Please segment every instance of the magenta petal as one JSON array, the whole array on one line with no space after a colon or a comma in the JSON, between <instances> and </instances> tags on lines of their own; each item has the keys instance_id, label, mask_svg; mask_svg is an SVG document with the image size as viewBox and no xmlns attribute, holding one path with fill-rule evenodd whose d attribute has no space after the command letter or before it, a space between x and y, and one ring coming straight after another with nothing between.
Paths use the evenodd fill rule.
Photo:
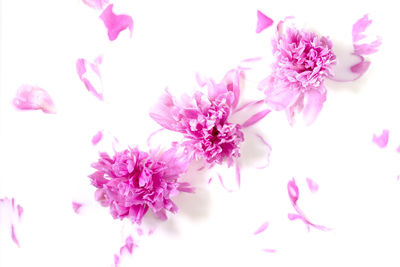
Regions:
<instances>
[{"instance_id":1,"label":"magenta petal","mask_svg":"<svg viewBox=\"0 0 400 267\"><path fill-rule=\"evenodd\" d=\"M265 29L273 25L273 20L261 12L262 11L257 10L257 24L256 33L260 33L261 32Z\"/></svg>"},{"instance_id":2,"label":"magenta petal","mask_svg":"<svg viewBox=\"0 0 400 267\"><path fill-rule=\"evenodd\" d=\"M113 13L113 4L110 4L104 10L100 16L100 18L104 23L105 27L107 28L109 40L114 41L118 36L120 32L128 28L130 32L130 36L132 36L133 28L133 20L131 16L125 15L117 15Z\"/></svg>"},{"instance_id":3,"label":"magenta petal","mask_svg":"<svg viewBox=\"0 0 400 267\"><path fill-rule=\"evenodd\" d=\"M79 214L80 210L80 209L83 205L82 203L74 202L72 202L72 207L75 213L78 214Z\"/></svg>"},{"instance_id":4,"label":"magenta petal","mask_svg":"<svg viewBox=\"0 0 400 267\"><path fill-rule=\"evenodd\" d=\"M15 233L14 226L12 223L11 228L11 237L14 243L19 247L20 247L20 245Z\"/></svg>"},{"instance_id":5,"label":"magenta petal","mask_svg":"<svg viewBox=\"0 0 400 267\"><path fill-rule=\"evenodd\" d=\"M19 203L17 206L17 210L19 219L21 219L23 213L23 209L21 205L20 207Z\"/></svg>"},{"instance_id":6,"label":"magenta petal","mask_svg":"<svg viewBox=\"0 0 400 267\"><path fill-rule=\"evenodd\" d=\"M317 117L321 110L323 106L323 104L326 100L326 90L322 88L322 92L315 90L311 90L305 93L304 101L305 105L304 107L303 114L306 125L309 125L313 123Z\"/></svg>"},{"instance_id":7,"label":"magenta petal","mask_svg":"<svg viewBox=\"0 0 400 267\"><path fill-rule=\"evenodd\" d=\"M53 102L49 94L44 90L38 87L33 86L29 85L22 85L18 90L16 97L12 100L15 107L21 110L41 110L46 113L57 113Z\"/></svg>"},{"instance_id":8,"label":"magenta petal","mask_svg":"<svg viewBox=\"0 0 400 267\"><path fill-rule=\"evenodd\" d=\"M319 187L317 183L311 179L310 178L306 178L306 181L309 188L312 193L314 193L318 191Z\"/></svg>"},{"instance_id":9,"label":"magenta petal","mask_svg":"<svg viewBox=\"0 0 400 267\"><path fill-rule=\"evenodd\" d=\"M91 140L93 145L97 145L101 140L103 136L103 135L102 131L99 131L99 132L95 134L92 138L92 140Z\"/></svg>"},{"instance_id":10,"label":"magenta petal","mask_svg":"<svg viewBox=\"0 0 400 267\"><path fill-rule=\"evenodd\" d=\"M288 190L289 197L293 205L295 205L299 197L299 190L297 186L294 178L292 178L292 180L288 182L287 188Z\"/></svg>"},{"instance_id":11,"label":"magenta petal","mask_svg":"<svg viewBox=\"0 0 400 267\"><path fill-rule=\"evenodd\" d=\"M350 67L351 72L358 74L358 77L355 79L357 79L363 75L368 69L371 63L372 62L366 61L365 61L363 57L361 61L361 62L358 63Z\"/></svg>"},{"instance_id":12,"label":"magenta petal","mask_svg":"<svg viewBox=\"0 0 400 267\"><path fill-rule=\"evenodd\" d=\"M386 130L383 130L381 135L379 136L378 136L374 134L373 137L372 141L376 144L381 148L382 148L386 147L388 142L389 136L389 131L385 129Z\"/></svg>"},{"instance_id":13,"label":"magenta petal","mask_svg":"<svg viewBox=\"0 0 400 267\"><path fill-rule=\"evenodd\" d=\"M255 235L259 234L263 232L268 228L269 224L269 222L266 222L262 224L254 233L254 235Z\"/></svg>"},{"instance_id":14,"label":"magenta petal","mask_svg":"<svg viewBox=\"0 0 400 267\"><path fill-rule=\"evenodd\" d=\"M259 112L250 117L249 119L242 124L242 127L245 128L253 125L262 119L267 115L269 114L271 110L267 109L264 110Z\"/></svg>"},{"instance_id":15,"label":"magenta petal","mask_svg":"<svg viewBox=\"0 0 400 267\"><path fill-rule=\"evenodd\" d=\"M82 0L82 2L86 4L88 6L95 9L102 10L107 3L108 5L108 0Z\"/></svg>"}]
</instances>

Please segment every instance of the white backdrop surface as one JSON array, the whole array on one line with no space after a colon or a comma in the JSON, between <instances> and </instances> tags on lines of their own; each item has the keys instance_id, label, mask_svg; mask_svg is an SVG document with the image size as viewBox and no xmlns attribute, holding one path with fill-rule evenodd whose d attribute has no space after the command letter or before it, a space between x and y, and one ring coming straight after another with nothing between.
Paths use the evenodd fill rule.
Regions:
<instances>
[{"instance_id":1,"label":"white backdrop surface","mask_svg":"<svg viewBox=\"0 0 400 267\"><path fill-rule=\"evenodd\" d=\"M128 234L133 234L138 246L132 255L121 258L122 266L399 266L400 214L400 185L397 177L400 173L400 153L395 152L400 142L399 113L399 36L394 23L399 13L393 1L114 1L114 13L131 15L134 21L133 37L125 30L114 43L109 41L98 11L91 9L79 1L23 0L2 0L1 4L0 31L0 197L14 197L25 209L18 227L19 249L12 241L6 224L7 214L0 215L0 266L110 266ZM327 82L328 94L326 103L316 122L310 127L303 126L301 121L291 128L282 112L272 112L252 130L263 135L272 147L269 167L261 170L249 167L253 158L242 168L242 188L231 193L226 192L216 179L207 184L212 172L192 170L184 177L198 188L194 195L182 194L174 199L181 211L164 222L157 222L148 215L143 224L145 231L157 226L153 235L139 237L130 222L113 220L108 211L93 200L94 189L87 177L92 171L90 163L96 161L98 151L110 148L113 135L124 145L137 145L145 150L147 135L160 128L148 115L149 109L167 86L174 95L193 92L196 72L219 80L224 73L246 58L262 56L264 63L257 63L249 78L244 97L263 96L256 89L257 80L269 72L268 64L273 62L270 45L273 29L268 29L259 35L255 33L257 8L277 21L292 14L306 26L331 37L335 45L345 47L351 45L351 26L367 12L373 20L372 33L382 36L383 42L379 52L369 57L373 63L367 74L357 82L345 83ZM55 102L57 114L51 115L36 111L20 112L13 107L12 100L20 84L32 84L47 90ZM101 66L105 102L100 102L85 89L76 72L75 63L79 57L93 59L101 54L105 57ZM300 189L299 205L313 222L333 229L327 232L312 229L309 233L302 221L288 221L287 214L294 212L287 194L286 184L294 176ZM390 129L389 147L381 149L372 143L372 134L379 134L384 129ZM228 187L235 187L233 170L220 168ZM91 143L92 135L103 129L108 136L95 148ZM313 194L307 189L306 176L319 183L320 190ZM269 228L259 236L252 233L265 221L271 222ZM84 202L80 215L73 213L71 201ZM166 144L171 141L170 136L159 134L160 142ZM264 248L276 249L276 253L262 252Z\"/></svg>"}]
</instances>

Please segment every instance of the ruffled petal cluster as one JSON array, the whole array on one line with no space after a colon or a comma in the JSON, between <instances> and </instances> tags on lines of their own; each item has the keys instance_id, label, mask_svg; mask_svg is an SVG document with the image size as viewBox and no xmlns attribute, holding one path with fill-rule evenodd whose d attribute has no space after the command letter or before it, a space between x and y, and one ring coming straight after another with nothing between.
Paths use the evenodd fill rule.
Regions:
<instances>
[{"instance_id":1,"label":"ruffled petal cluster","mask_svg":"<svg viewBox=\"0 0 400 267\"><path fill-rule=\"evenodd\" d=\"M208 89L208 94L198 91L191 97L184 95L179 102L167 91L161 98L159 102L150 113L150 116L158 123L165 128L174 131L182 133L184 137L182 144L191 158L199 159L203 159L211 165L220 164L226 161L230 167L234 162L234 159L240 156L240 143L244 141L244 138L241 125L229 122L228 120L231 113L238 103L240 92L239 70L232 70L226 74L225 78L219 83L210 80L205 83Z\"/></svg>"},{"instance_id":2,"label":"ruffled petal cluster","mask_svg":"<svg viewBox=\"0 0 400 267\"><path fill-rule=\"evenodd\" d=\"M140 224L143 217L149 209L159 218L163 220L167 219L166 210L176 214L178 208L171 198L181 192L192 192L194 191L189 184L178 181L180 175L186 172L189 164L189 161L184 153L178 153L177 148L172 148L164 152L158 151L153 151L149 153L143 152L136 148L130 148L120 152L116 152L114 156L110 157L107 153L100 153L100 159L92 165L97 171L89 176L93 184L97 189L95 195L96 199L104 206L109 207L112 216L119 219L128 218L132 220L132 222Z\"/></svg>"}]
</instances>

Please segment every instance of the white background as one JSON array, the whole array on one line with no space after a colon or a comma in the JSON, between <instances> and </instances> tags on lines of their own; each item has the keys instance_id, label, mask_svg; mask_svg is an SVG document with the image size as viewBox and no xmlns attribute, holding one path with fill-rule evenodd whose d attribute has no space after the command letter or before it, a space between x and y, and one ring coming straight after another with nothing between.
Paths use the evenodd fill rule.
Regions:
<instances>
[{"instance_id":1,"label":"white background","mask_svg":"<svg viewBox=\"0 0 400 267\"><path fill-rule=\"evenodd\" d=\"M0 266L111 266L114 258L127 235L132 233L139 244L132 256L123 257L121 266L258 266L399 266L400 215L400 186L396 176L400 173L400 154L395 151L400 142L399 113L399 36L396 24L398 9L389 1L115 1L114 11L131 15L135 23L132 40L125 30L114 43L109 41L98 11L89 8L79 1L29 0L2 0L1 4L0 141L0 197L13 196L26 210L16 230L21 245L18 249L11 240L6 215L0 218ZM252 130L263 134L272 146L270 166L264 170L243 167L241 189L232 193L226 192L215 178L208 186L209 172L191 172L184 178L197 186L197 193L193 195L182 194L175 199L181 210L166 222L157 222L148 215L142 227L146 230L158 225L153 235L138 237L130 223L113 220L106 209L93 200L94 189L86 176L92 172L89 163L96 161L98 150L110 147L114 135L122 144L137 145L144 149L147 136L160 127L148 117L148 111L167 85L176 96L185 91L190 94L195 86L194 73L199 73L219 80L227 70L236 66L245 58L263 56L266 64L256 64L259 74L250 75L244 96L261 95L256 89L257 82L269 73L268 64L272 62L270 44L273 28L255 35L257 8L277 21L292 14L306 26L332 38L336 49L351 46L351 25L367 12L374 21L372 32L381 35L384 43L377 54L370 56L372 64L367 74L357 82L342 84L327 82L328 92L327 101L318 119L311 127L289 126L283 113L272 113ZM48 91L56 104L57 115L50 115L37 111L19 112L10 104L19 86L26 83L39 86ZM101 102L87 92L76 73L75 62L78 57L93 59L101 54L105 55L102 68L105 101ZM302 222L287 220L287 214L294 211L287 195L286 184L294 176L300 189L299 203L312 222L334 229L328 232L308 231ZM379 149L371 140L374 133L378 134L384 129L391 130L387 149ZM90 140L99 129L109 133L98 147L93 147ZM320 190L313 195L304 183L307 176L319 183ZM71 200L85 203L80 216L73 213ZM235 187L232 169L222 173L229 187ZM254 236L253 232L267 219L271 226L262 234ZM262 252L263 248L277 249L275 254Z\"/></svg>"}]
</instances>

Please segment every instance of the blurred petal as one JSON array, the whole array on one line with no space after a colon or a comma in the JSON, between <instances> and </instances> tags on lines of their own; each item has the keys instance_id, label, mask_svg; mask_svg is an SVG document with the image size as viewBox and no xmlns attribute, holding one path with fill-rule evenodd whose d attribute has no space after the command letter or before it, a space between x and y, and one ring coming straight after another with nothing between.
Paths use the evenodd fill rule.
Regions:
<instances>
[{"instance_id":1,"label":"blurred petal","mask_svg":"<svg viewBox=\"0 0 400 267\"><path fill-rule=\"evenodd\" d=\"M12 223L11 226L11 237L14 243L19 247L20 247L20 245L15 233L14 225Z\"/></svg>"},{"instance_id":2,"label":"blurred petal","mask_svg":"<svg viewBox=\"0 0 400 267\"><path fill-rule=\"evenodd\" d=\"M260 33L261 32L267 28L273 25L273 20L261 12L262 11L257 10L257 24L256 33Z\"/></svg>"},{"instance_id":3,"label":"blurred petal","mask_svg":"<svg viewBox=\"0 0 400 267\"><path fill-rule=\"evenodd\" d=\"M96 133L92 138L92 143L93 145L97 145L101 140L103 136L103 135L102 131L100 131Z\"/></svg>"},{"instance_id":4,"label":"blurred petal","mask_svg":"<svg viewBox=\"0 0 400 267\"><path fill-rule=\"evenodd\" d=\"M354 53L357 55L365 55L374 53L378 51L378 47L382 44L380 36L375 41L368 43L359 44L359 41L367 37L364 33L368 27L372 24L372 20L368 19L368 14L366 14L356 22L353 26L352 33L353 41Z\"/></svg>"},{"instance_id":5,"label":"blurred petal","mask_svg":"<svg viewBox=\"0 0 400 267\"><path fill-rule=\"evenodd\" d=\"M389 131L385 129L386 130L383 130L380 136L378 136L374 134L373 137L372 141L376 144L381 148L382 148L386 147L388 142L389 136Z\"/></svg>"},{"instance_id":6,"label":"blurred petal","mask_svg":"<svg viewBox=\"0 0 400 267\"><path fill-rule=\"evenodd\" d=\"M249 119L242 124L242 127L245 128L251 126L255 124L265 117L265 116L269 114L271 110L267 109L264 110L259 112L250 117Z\"/></svg>"},{"instance_id":7,"label":"blurred petal","mask_svg":"<svg viewBox=\"0 0 400 267\"><path fill-rule=\"evenodd\" d=\"M304 100L304 104L305 104L303 112L303 114L306 125L309 125L313 123L317 117L321 110L325 101L326 101L326 91L324 87L321 92L317 90L311 90L305 93Z\"/></svg>"},{"instance_id":8,"label":"blurred petal","mask_svg":"<svg viewBox=\"0 0 400 267\"><path fill-rule=\"evenodd\" d=\"M102 10L106 4L108 4L109 1L107 0L82 0L82 2L86 4L88 6L95 9Z\"/></svg>"},{"instance_id":9,"label":"blurred petal","mask_svg":"<svg viewBox=\"0 0 400 267\"><path fill-rule=\"evenodd\" d=\"M319 187L317 183L311 179L310 178L306 178L306 181L309 188L312 193L314 193L318 191Z\"/></svg>"},{"instance_id":10,"label":"blurred petal","mask_svg":"<svg viewBox=\"0 0 400 267\"><path fill-rule=\"evenodd\" d=\"M80 210L80 209L83 205L82 203L74 202L72 202L72 207L75 213L78 214L79 214Z\"/></svg>"},{"instance_id":11,"label":"blurred petal","mask_svg":"<svg viewBox=\"0 0 400 267\"><path fill-rule=\"evenodd\" d=\"M296 204L299 197L299 190L297 186L294 178L292 178L292 180L288 182L287 188L290 200L294 206Z\"/></svg>"},{"instance_id":12,"label":"blurred petal","mask_svg":"<svg viewBox=\"0 0 400 267\"><path fill-rule=\"evenodd\" d=\"M81 58L79 58L76 62L76 67L77 73L80 79L84 84L87 90L90 92L100 100L103 100L103 96L101 91L95 88L96 87L92 84L97 84L100 88L102 84L101 77L101 75L98 68L100 63L100 62L96 61L92 63L85 59Z\"/></svg>"},{"instance_id":13,"label":"blurred petal","mask_svg":"<svg viewBox=\"0 0 400 267\"><path fill-rule=\"evenodd\" d=\"M16 97L12 100L15 107L21 110L41 110L46 113L57 113L53 102L49 94L44 90L38 87L33 86L29 85L23 85L18 89Z\"/></svg>"},{"instance_id":14,"label":"blurred petal","mask_svg":"<svg viewBox=\"0 0 400 267\"><path fill-rule=\"evenodd\" d=\"M114 41L118 36L120 32L126 29L129 29L130 33L130 37L132 37L133 27L133 20L131 16L127 15L117 15L113 13L113 4L110 4L104 10L100 16L100 18L104 23L105 27L107 28L109 40Z\"/></svg>"},{"instance_id":15,"label":"blurred petal","mask_svg":"<svg viewBox=\"0 0 400 267\"><path fill-rule=\"evenodd\" d=\"M269 224L269 222L266 222L262 224L254 233L254 235L255 235L259 234L263 232L268 228Z\"/></svg>"}]
</instances>

